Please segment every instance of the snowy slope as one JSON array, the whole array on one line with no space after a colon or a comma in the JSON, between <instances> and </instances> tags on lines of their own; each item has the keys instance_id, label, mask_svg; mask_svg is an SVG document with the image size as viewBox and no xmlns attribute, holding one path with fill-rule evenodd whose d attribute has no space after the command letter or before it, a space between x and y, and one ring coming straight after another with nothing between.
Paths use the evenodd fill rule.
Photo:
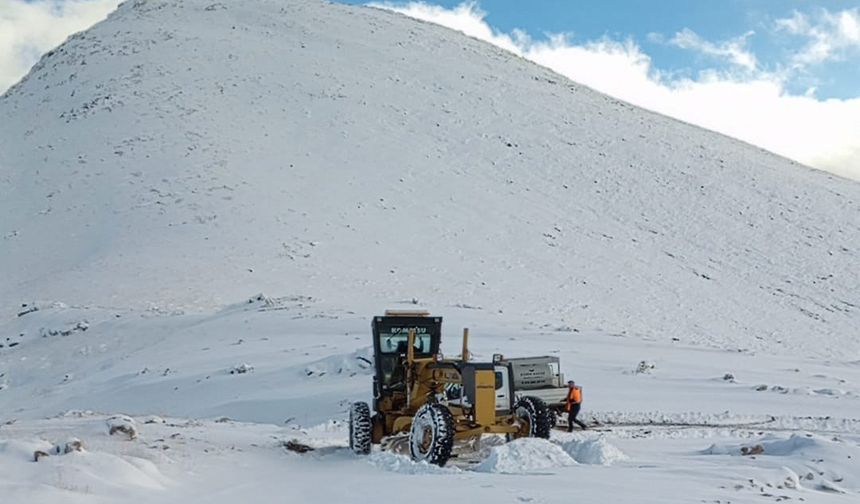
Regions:
<instances>
[{"instance_id":1,"label":"snowy slope","mask_svg":"<svg viewBox=\"0 0 860 504\"><path fill-rule=\"evenodd\" d=\"M36 300L81 306L206 311L256 293L310 296L331 306L365 312L411 297L436 305L464 304L524 316L540 314L561 323L657 337L692 337L720 345L746 345L751 338L793 342L807 353L857 347L860 222L860 184L813 171L752 147L618 102L495 48L447 30L385 12L307 0L234 2L148 0L127 2L106 21L64 43L0 100L0 236L0 304L7 317L22 303Z\"/></svg>"}]
</instances>

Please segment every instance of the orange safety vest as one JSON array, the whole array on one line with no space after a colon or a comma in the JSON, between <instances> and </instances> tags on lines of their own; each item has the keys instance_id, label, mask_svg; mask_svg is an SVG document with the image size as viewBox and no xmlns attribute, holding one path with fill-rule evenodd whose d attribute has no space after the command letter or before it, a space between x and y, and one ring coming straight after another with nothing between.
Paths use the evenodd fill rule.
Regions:
<instances>
[{"instance_id":1,"label":"orange safety vest","mask_svg":"<svg viewBox=\"0 0 860 504\"><path fill-rule=\"evenodd\" d=\"M580 404L582 401L582 390L580 386L575 386L571 388L570 387L568 392L566 406L566 411L570 411L573 404Z\"/></svg>"}]
</instances>

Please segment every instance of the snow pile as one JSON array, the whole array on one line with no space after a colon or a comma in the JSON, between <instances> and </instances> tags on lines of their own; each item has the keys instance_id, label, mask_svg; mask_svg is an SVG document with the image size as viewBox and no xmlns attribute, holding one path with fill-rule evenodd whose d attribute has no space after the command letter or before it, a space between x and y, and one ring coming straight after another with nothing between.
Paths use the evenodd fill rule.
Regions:
<instances>
[{"instance_id":1,"label":"snow pile","mask_svg":"<svg viewBox=\"0 0 860 504\"><path fill-rule=\"evenodd\" d=\"M45 440L27 441L0 441L0 473L5 477L2 502L62 502L69 502L69 492L85 495L97 495L116 499L133 489L164 490L170 482L152 461L137 457L94 451L85 451L75 448L75 440L65 444L65 449L61 445L53 446ZM38 463L34 462L34 453L46 454L38 458Z\"/></svg>"},{"instance_id":2,"label":"snow pile","mask_svg":"<svg viewBox=\"0 0 860 504\"><path fill-rule=\"evenodd\" d=\"M40 336L43 337L64 336L68 336L77 332L86 332L90 327L88 322L84 320L71 324L67 327L59 329L55 328L40 328Z\"/></svg>"},{"instance_id":3,"label":"snow pile","mask_svg":"<svg viewBox=\"0 0 860 504\"><path fill-rule=\"evenodd\" d=\"M55 445L48 451L40 449L33 452L33 460L37 462L44 457L47 457L53 455L63 455L75 452L84 452L84 447L83 442L77 438L70 438L67 442Z\"/></svg>"},{"instance_id":4,"label":"snow pile","mask_svg":"<svg viewBox=\"0 0 860 504\"><path fill-rule=\"evenodd\" d=\"M376 452L367 457L368 462L377 467L386 471L403 474L413 475L430 474L450 474L462 472L454 467L440 467L423 461L419 462L415 462L408 456L396 454L388 452Z\"/></svg>"},{"instance_id":5,"label":"snow pile","mask_svg":"<svg viewBox=\"0 0 860 504\"><path fill-rule=\"evenodd\" d=\"M812 388L807 386L801 387L794 387L792 388L780 385L773 385L769 386L765 384L759 384L752 389L758 392L770 391L781 394L800 394L827 397L837 399L843 397L852 397L856 395L854 392L838 388L829 387L819 388Z\"/></svg>"},{"instance_id":6,"label":"snow pile","mask_svg":"<svg viewBox=\"0 0 860 504\"><path fill-rule=\"evenodd\" d=\"M116 435L124 435L130 440L135 440L138 436L138 432L135 421L131 417L124 415L115 415L105 420L108 427L109 435L113 436Z\"/></svg>"},{"instance_id":7,"label":"snow pile","mask_svg":"<svg viewBox=\"0 0 860 504\"><path fill-rule=\"evenodd\" d=\"M233 367L229 370L229 374L234 375L250 373L254 370L253 366L246 363L241 364Z\"/></svg>"},{"instance_id":8,"label":"snow pile","mask_svg":"<svg viewBox=\"0 0 860 504\"><path fill-rule=\"evenodd\" d=\"M642 360L644 361L639 362L637 366L633 372L636 374L651 374L656 368L656 364L652 362Z\"/></svg>"},{"instance_id":9,"label":"snow pile","mask_svg":"<svg viewBox=\"0 0 860 504\"><path fill-rule=\"evenodd\" d=\"M53 457L40 461L40 465L53 464L55 468L67 474L69 482L79 488L101 489L96 493L106 493L107 488L114 488L119 489L133 487L142 487L150 489L164 489L168 481L153 462L145 459L131 456L120 456L102 452L73 452L64 457Z\"/></svg>"},{"instance_id":10,"label":"snow pile","mask_svg":"<svg viewBox=\"0 0 860 504\"><path fill-rule=\"evenodd\" d=\"M325 376L346 376L351 377L361 374L370 376L373 372L373 351L372 347L367 347L348 354L334 355L321 359L306 366L303 371L305 376L310 378L315 377L317 378Z\"/></svg>"},{"instance_id":11,"label":"snow pile","mask_svg":"<svg viewBox=\"0 0 860 504\"><path fill-rule=\"evenodd\" d=\"M287 310L304 309L316 301L313 297L299 295L279 297L273 297L260 293L248 299L247 304L253 306L259 311Z\"/></svg>"},{"instance_id":12,"label":"snow pile","mask_svg":"<svg viewBox=\"0 0 860 504\"><path fill-rule=\"evenodd\" d=\"M526 474L573 465L577 462L558 445L539 438L522 438L492 449L489 456L474 469L479 472L513 474Z\"/></svg>"},{"instance_id":13,"label":"snow pile","mask_svg":"<svg viewBox=\"0 0 860 504\"><path fill-rule=\"evenodd\" d=\"M793 433L788 439L769 437L759 441L747 443L740 445L713 444L701 453L708 455L727 455L740 456L751 455L790 456L797 454L802 455L813 449L821 448L823 440L814 436L806 436Z\"/></svg>"},{"instance_id":14,"label":"snow pile","mask_svg":"<svg viewBox=\"0 0 860 504\"><path fill-rule=\"evenodd\" d=\"M575 440L566 442L561 445L564 451L574 459L577 463L584 464L609 466L616 462L629 460L628 456L601 436L597 438L584 440Z\"/></svg>"}]
</instances>

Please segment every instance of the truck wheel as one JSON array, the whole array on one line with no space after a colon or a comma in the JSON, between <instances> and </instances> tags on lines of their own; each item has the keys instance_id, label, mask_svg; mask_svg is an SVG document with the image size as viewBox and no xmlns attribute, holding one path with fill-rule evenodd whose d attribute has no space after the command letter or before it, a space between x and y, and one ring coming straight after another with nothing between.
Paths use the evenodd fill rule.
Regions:
<instances>
[{"instance_id":1,"label":"truck wheel","mask_svg":"<svg viewBox=\"0 0 860 504\"><path fill-rule=\"evenodd\" d=\"M423 461L443 467L450 457L452 452L454 437L454 428L453 417L447 408L438 404L426 404L421 406L414 416L410 432L410 451L413 461Z\"/></svg>"},{"instance_id":2,"label":"truck wheel","mask_svg":"<svg viewBox=\"0 0 860 504\"><path fill-rule=\"evenodd\" d=\"M536 437L545 439L549 438L552 427L550 411L546 404L542 399L531 396L524 396L515 404L514 413L520 425L520 430L512 435L508 435L508 441L523 437Z\"/></svg>"},{"instance_id":3,"label":"truck wheel","mask_svg":"<svg viewBox=\"0 0 860 504\"><path fill-rule=\"evenodd\" d=\"M355 453L361 455L370 454L371 448L372 424L369 406L364 402L356 402L351 405L349 416L349 445L351 450Z\"/></svg>"},{"instance_id":4,"label":"truck wheel","mask_svg":"<svg viewBox=\"0 0 860 504\"><path fill-rule=\"evenodd\" d=\"M550 421L550 427L554 429L557 425L558 419L558 412L555 408L551 408L549 409Z\"/></svg>"}]
</instances>

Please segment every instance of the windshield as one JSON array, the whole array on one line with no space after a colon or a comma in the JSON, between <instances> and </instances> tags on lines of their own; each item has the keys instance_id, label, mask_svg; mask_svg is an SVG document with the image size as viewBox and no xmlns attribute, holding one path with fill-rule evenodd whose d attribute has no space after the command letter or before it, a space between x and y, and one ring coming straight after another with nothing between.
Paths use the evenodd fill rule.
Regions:
<instances>
[{"instance_id":1,"label":"windshield","mask_svg":"<svg viewBox=\"0 0 860 504\"><path fill-rule=\"evenodd\" d=\"M406 354L408 347L408 333L411 328L414 332L414 343L415 353L429 353L432 351L431 346L431 337L426 327L391 327L384 330L379 333L380 343L379 347L382 354Z\"/></svg>"}]
</instances>

